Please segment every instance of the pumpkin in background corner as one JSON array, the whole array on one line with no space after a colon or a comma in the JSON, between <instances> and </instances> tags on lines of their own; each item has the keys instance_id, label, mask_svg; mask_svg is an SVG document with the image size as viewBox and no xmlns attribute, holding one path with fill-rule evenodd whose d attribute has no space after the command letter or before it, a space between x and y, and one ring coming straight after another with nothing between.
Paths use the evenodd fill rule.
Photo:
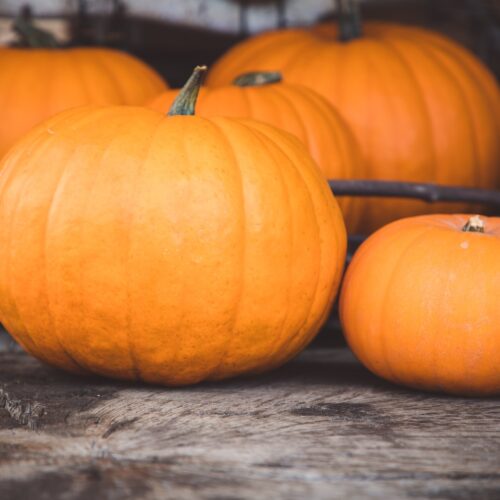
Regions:
<instances>
[{"instance_id":1,"label":"pumpkin in background corner","mask_svg":"<svg viewBox=\"0 0 500 500\"><path fill-rule=\"evenodd\" d=\"M208 85L215 86L229 84L234 77L244 72L279 70L287 82L304 85L318 92L330 101L352 128L364 154L368 178L386 180L424 182L483 188L498 188L500 179L500 91L494 77L479 60L463 47L443 36L422 28L372 21L360 23L355 0L342 1L340 24L328 23L308 29L295 28L268 32L249 39L235 46L214 65L208 77ZM442 204L430 205L416 200L368 199L362 200L365 207L362 229L369 232L397 218L431 212L452 211L471 211L473 207L460 204Z\"/></svg>"},{"instance_id":2,"label":"pumpkin in background corner","mask_svg":"<svg viewBox=\"0 0 500 500\"><path fill-rule=\"evenodd\" d=\"M165 84L161 78L154 70L138 59L126 53L106 48L59 48L50 35L18 19L16 25L29 43L40 45L24 47L0 47L0 107L1 111L0 130L0 157L2 157L15 141L37 124L59 112L77 106L89 104L109 105L116 104L141 105L166 88Z\"/></svg>"}]
</instances>

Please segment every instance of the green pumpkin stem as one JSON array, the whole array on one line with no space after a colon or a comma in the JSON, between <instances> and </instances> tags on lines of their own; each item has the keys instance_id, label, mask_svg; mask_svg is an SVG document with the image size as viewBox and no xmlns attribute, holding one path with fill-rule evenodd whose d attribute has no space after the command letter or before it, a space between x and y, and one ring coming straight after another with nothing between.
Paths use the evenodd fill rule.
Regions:
<instances>
[{"instance_id":1,"label":"green pumpkin stem","mask_svg":"<svg viewBox=\"0 0 500 500\"><path fill-rule=\"evenodd\" d=\"M346 42L362 37L361 10L360 9L359 0L337 0L339 13L339 38L341 42Z\"/></svg>"},{"instance_id":2,"label":"green pumpkin stem","mask_svg":"<svg viewBox=\"0 0 500 500\"><path fill-rule=\"evenodd\" d=\"M243 74L234 79L232 83L237 86L241 87L254 86L261 86L276 83L282 82L282 76L280 72L274 71L270 71L266 72L262 71L263 72L251 72Z\"/></svg>"},{"instance_id":3,"label":"green pumpkin stem","mask_svg":"<svg viewBox=\"0 0 500 500\"><path fill-rule=\"evenodd\" d=\"M167 114L168 116L189 115L191 116L195 114L195 108L198 95L202 82L204 74L207 70L207 66L196 66L192 74L179 92Z\"/></svg>"},{"instance_id":4,"label":"green pumpkin stem","mask_svg":"<svg viewBox=\"0 0 500 500\"><path fill-rule=\"evenodd\" d=\"M476 215L469 218L469 219L463 227L462 230L464 232L473 232L484 233L485 231L485 224L483 220L481 219L479 215Z\"/></svg>"},{"instance_id":5,"label":"green pumpkin stem","mask_svg":"<svg viewBox=\"0 0 500 500\"><path fill-rule=\"evenodd\" d=\"M22 11L15 19L13 23L13 29L18 35L20 39L20 45L25 47L38 48L57 48L59 44L54 36L48 31L38 28L33 23L30 14Z\"/></svg>"}]
</instances>

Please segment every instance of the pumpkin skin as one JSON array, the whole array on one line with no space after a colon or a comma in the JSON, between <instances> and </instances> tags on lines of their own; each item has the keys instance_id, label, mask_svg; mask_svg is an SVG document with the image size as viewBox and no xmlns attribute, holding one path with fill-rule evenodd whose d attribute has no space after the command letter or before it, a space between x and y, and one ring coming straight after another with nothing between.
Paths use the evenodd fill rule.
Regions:
<instances>
[{"instance_id":1,"label":"pumpkin skin","mask_svg":"<svg viewBox=\"0 0 500 500\"><path fill-rule=\"evenodd\" d=\"M208 85L225 85L241 72L280 70L287 82L304 85L320 93L332 103L352 128L365 158L368 178L405 181L428 182L484 188L493 188L499 185L500 143L500 93L494 77L471 53L448 39L425 29L378 22L365 22L363 26L363 37L346 42L338 41L337 26L331 23L321 25L311 30L292 29L269 32L244 41L232 49L215 64L208 78ZM368 232L394 219L436 211L467 211L473 208L465 205L428 205L421 201L366 199L362 228Z\"/></svg>"},{"instance_id":2,"label":"pumpkin skin","mask_svg":"<svg viewBox=\"0 0 500 500\"><path fill-rule=\"evenodd\" d=\"M165 84L159 75L151 68L133 56L114 50L94 48L56 49L29 49L0 48L0 108L2 112L0 123L0 157L4 155L14 142L34 126L44 120L63 110L82 105L91 104L109 105L118 104L141 105L166 88Z\"/></svg>"},{"instance_id":3,"label":"pumpkin skin","mask_svg":"<svg viewBox=\"0 0 500 500\"><path fill-rule=\"evenodd\" d=\"M32 130L4 157L0 182L0 320L25 349L39 359L66 370L169 385L181 385L271 369L287 361L310 341L326 318L340 281L346 250L346 233L341 213L327 183L302 144L292 136L268 125L248 120L186 116L165 116L148 108L124 107L80 107L61 113Z\"/></svg>"},{"instance_id":4,"label":"pumpkin skin","mask_svg":"<svg viewBox=\"0 0 500 500\"><path fill-rule=\"evenodd\" d=\"M340 299L340 315L346 338L351 348L362 363L374 373L392 382L420 389L468 395L490 395L500 393L500 218L480 217L485 224L485 233L461 231L469 216L463 215L426 215L397 221L376 232L359 248L347 270Z\"/></svg>"},{"instance_id":5,"label":"pumpkin skin","mask_svg":"<svg viewBox=\"0 0 500 500\"><path fill-rule=\"evenodd\" d=\"M356 140L344 121L327 101L320 95L302 86L280 83L246 86L230 85L222 87L201 88L195 111L200 117L225 116L239 118L250 118L264 122L293 134L305 145L325 176L330 179L348 179L364 177L363 165ZM347 227L350 232L355 232L361 218L361 203L354 198L342 197L338 201L345 218ZM168 111L179 90L172 89L164 92L152 100L148 107L164 112Z\"/></svg>"}]
</instances>

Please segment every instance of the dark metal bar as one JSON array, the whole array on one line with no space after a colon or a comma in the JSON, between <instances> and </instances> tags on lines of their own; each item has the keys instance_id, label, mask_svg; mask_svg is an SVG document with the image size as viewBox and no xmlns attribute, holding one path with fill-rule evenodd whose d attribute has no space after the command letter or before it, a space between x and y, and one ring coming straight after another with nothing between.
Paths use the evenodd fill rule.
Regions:
<instances>
[{"instance_id":1,"label":"dark metal bar","mask_svg":"<svg viewBox=\"0 0 500 500\"><path fill-rule=\"evenodd\" d=\"M419 199L430 203L442 201L447 202L460 202L475 203L500 209L500 191L462 187L447 186L430 183L398 182L375 180L330 180L329 185L336 196L364 196Z\"/></svg>"}]
</instances>

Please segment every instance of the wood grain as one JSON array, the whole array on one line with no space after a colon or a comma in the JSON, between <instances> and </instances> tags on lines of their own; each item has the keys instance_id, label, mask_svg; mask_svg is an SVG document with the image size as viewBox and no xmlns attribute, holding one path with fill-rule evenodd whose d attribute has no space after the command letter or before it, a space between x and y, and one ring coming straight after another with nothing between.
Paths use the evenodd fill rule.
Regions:
<instances>
[{"instance_id":1,"label":"wood grain","mask_svg":"<svg viewBox=\"0 0 500 500\"><path fill-rule=\"evenodd\" d=\"M20 352L0 353L0 499L121 499L125 498L226 499L284 498L289 499L373 498L500 499L500 399L463 399L410 391L383 382L365 371L345 349L312 349L281 370L262 376L179 389L171 389L68 376L46 367Z\"/></svg>"}]
</instances>

